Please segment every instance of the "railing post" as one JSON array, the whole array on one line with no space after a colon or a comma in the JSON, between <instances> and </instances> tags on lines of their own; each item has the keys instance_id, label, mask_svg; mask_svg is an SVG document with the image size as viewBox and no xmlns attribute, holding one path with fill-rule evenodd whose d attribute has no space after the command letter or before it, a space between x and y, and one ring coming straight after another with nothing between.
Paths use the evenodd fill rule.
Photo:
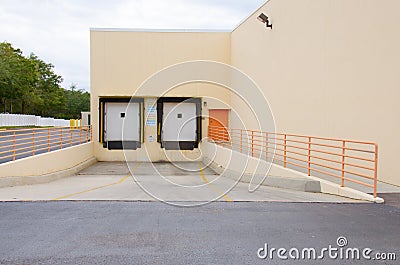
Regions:
<instances>
[{"instance_id":1,"label":"railing post","mask_svg":"<svg viewBox=\"0 0 400 265\"><path fill-rule=\"evenodd\" d=\"M16 131L14 131L13 134L13 161L17 160L16 159Z\"/></svg>"},{"instance_id":2,"label":"railing post","mask_svg":"<svg viewBox=\"0 0 400 265\"><path fill-rule=\"evenodd\" d=\"M311 143L312 139L310 136L308 139L308 176L311 176Z\"/></svg>"},{"instance_id":3,"label":"railing post","mask_svg":"<svg viewBox=\"0 0 400 265\"><path fill-rule=\"evenodd\" d=\"M50 152L50 128L48 128L48 152Z\"/></svg>"},{"instance_id":4,"label":"railing post","mask_svg":"<svg viewBox=\"0 0 400 265\"><path fill-rule=\"evenodd\" d=\"M342 163L341 178L342 182L341 180L341 187L345 187L345 150L346 142L344 139L342 142Z\"/></svg>"},{"instance_id":5,"label":"railing post","mask_svg":"<svg viewBox=\"0 0 400 265\"><path fill-rule=\"evenodd\" d=\"M72 131L70 128L70 145L72 148Z\"/></svg>"},{"instance_id":6,"label":"railing post","mask_svg":"<svg viewBox=\"0 0 400 265\"><path fill-rule=\"evenodd\" d=\"M377 195L377 182L378 166L378 144L375 144L375 155L374 172L374 196L376 199Z\"/></svg>"},{"instance_id":7,"label":"railing post","mask_svg":"<svg viewBox=\"0 0 400 265\"><path fill-rule=\"evenodd\" d=\"M266 133L266 146L265 144L266 152L266 161L268 161L268 157L269 147L269 136L267 131Z\"/></svg>"},{"instance_id":8,"label":"railing post","mask_svg":"<svg viewBox=\"0 0 400 265\"><path fill-rule=\"evenodd\" d=\"M82 143L82 126L80 126L80 135L79 139L81 139L79 141L81 145Z\"/></svg>"},{"instance_id":9,"label":"railing post","mask_svg":"<svg viewBox=\"0 0 400 265\"><path fill-rule=\"evenodd\" d=\"M287 136L288 135L284 134L284 168L288 167L287 166Z\"/></svg>"},{"instance_id":10,"label":"railing post","mask_svg":"<svg viewBox=\"0 0 400 265\"><path fill-rule=\"evenodd\" d=\"M252 131L251 136L251 149L252 157L254 157L254 131Z\"/></svg>"},{"instance_id":11,"label":"railing post","mask_svg":"<svg viewBox=\"0 0 400 265\"><path fill-rule=\"evenodd\" d=\"M232 151L234 147L233 146L233 142L232 137L233 131L231 130L226 129L226 131L228 135L228 142L230 146L230 147Z\"/></svg>"},{"instance_id":12,"label":"railing post","mask_svg":"<svg viewBox=\"0 0 400 265\"><path fill-rule=\"evenodd\" d=\"M63 129L61 126L60 131L60 149L64 148L63 147Z\"/></svg>"},{"instance_id":13,"label":"railing post","mask_svg":"<svg viewBox=\"0 0 400 265\"><path fill-rule=\"evenodd\" d=\"M32 155L35 155L35 141L34 143L35 137L35 132L33 128L32 130Z\"/></svg>"}]
</instances>

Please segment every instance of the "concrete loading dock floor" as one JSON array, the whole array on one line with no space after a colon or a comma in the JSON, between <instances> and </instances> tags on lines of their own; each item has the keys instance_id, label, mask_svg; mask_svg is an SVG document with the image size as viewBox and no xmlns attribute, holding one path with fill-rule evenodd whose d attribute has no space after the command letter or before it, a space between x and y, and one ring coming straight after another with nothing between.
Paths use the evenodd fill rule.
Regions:
<instances>
[{"instance_id":1,"label":"concrete loading dock floor","mask_svg":"<svg viewBox=\"0 0 400 265\"><path fill-rule=\"evenodd\" d=\"M331 195L316 193L310 193L262 186L254 193L248 192L248 183L239 183L225 195L227 190L235 184L233 180L219 176L209 169L196 162L190 163L130 163L129 166L133 171L137 184L131 175L126 162L99 162L75 175L45 184L4 188L0 189L0 201L32 201L65 200L100 200L123 201L157 201L158 198L168 202L206 202L214 200L223 201L265 201L288 202L320 202L353 203L359 201ZM147 194L138 184L142 186L154 196Z\"/></svg>"}]
</instances>

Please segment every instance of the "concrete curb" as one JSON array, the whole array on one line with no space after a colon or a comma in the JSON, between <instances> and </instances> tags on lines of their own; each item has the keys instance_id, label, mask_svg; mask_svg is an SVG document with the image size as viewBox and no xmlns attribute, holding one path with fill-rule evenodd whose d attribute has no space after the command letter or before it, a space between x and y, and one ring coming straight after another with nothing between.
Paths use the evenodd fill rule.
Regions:
<instances>
[{"instance_id":1,"label":"concrete curb","mask_svg":"<svg viewBox=\"0 0 400 265\"><path fill-rule=\"evenodd\" d=\"M44 175L36 176L12 177L4 177L0 178L0 188L19 186L30 185L49 183L50 182L73 175L90 166L97 162L96 158L93 157L71 168L57 172L52 173Z\"/></svg>"},{"instance_id":2,"label":"concrete curb","mask_svg":"<svg viewBox=\"0 0 400 265\"><path fill-rule=\"evenodd\" d=\"M265 180L262 185L298 191L317 193L321 193L321 186L319 180L313 180L306 178L298 178L275 176L268 176ZM230 170L226 170L214 162L211 161L207 158L205 158L203 163L209 165L215 172L219 174L223 174L222 176L236 180L241 176L240 182L249 183L253 176L250 174L242 174L238 172ZM257 174L258 180L264 176L258 176Z\"/></svg>"},{"instance_id":3,"label":"concrete curb","mask_svg":"<svg viewBox=\"0 0 400 265\"><path fill-rule=\"evenodd\" d=\"M321 193L329 194L349 198L359 200L367 201L377 203L384 203L384 199L377 197L375 198L371 195L361 191L346 187L341 187L341 185L322 179L313 176L309 176L303 173L274 164L274 168L279 168L280 171L285 171L291 174L291 175L309 179L319 181L321 186Z\"/></svg>"}]
</instances>

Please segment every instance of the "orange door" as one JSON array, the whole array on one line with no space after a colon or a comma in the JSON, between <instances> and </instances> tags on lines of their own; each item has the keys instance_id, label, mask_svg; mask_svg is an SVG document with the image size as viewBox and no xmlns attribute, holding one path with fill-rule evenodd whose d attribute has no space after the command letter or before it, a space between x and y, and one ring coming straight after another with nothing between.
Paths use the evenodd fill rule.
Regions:
<instances>
[{"instance_id":1,"label":"orange door","mask_svg":"<svg viewBox=\"0 0 400 265\"><path fill-rule=\"evenodd\" d=\"M229 110L227 109L210 109L209 112L209 137L215 141L229 141L229 135L228 131L229 125Z\"/></svg>"}]
</instances>

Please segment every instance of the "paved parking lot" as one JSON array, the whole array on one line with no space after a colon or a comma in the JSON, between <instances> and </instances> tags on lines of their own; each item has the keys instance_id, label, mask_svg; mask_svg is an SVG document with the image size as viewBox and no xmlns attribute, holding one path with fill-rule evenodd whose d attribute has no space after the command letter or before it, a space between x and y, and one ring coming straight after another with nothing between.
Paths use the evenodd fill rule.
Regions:
<instances>
[{"instance_id":1,"label":"paved parking lot","mask_svg":"<svg viewBox=\"0 0 400 265\"><path fill-rule=\"evenodd\" d=\"M135 201L155 201L159 200L183 206L191 206L213 201L242 201L308 202L334 202L338 203L361 202L345 198L323 194L294 191L270 187L261 187L254 193L248 192L248 184L238 183L234 180L217 175L210 169L196 162L171 164L172 163L130 163L129 168L125 162L103 162L94 165L73 176L45 184L4 188L0 190L0 201L31 201L54 200L88 200Z\"/></svg>"}]
</instances>

